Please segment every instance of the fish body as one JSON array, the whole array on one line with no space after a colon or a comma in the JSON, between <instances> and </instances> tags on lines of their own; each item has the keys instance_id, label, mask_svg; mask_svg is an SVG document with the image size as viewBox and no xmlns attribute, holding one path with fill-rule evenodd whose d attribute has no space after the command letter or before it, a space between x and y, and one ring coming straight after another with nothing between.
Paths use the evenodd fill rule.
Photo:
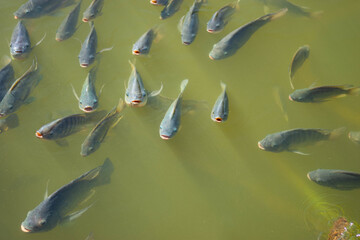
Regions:
<instances>
[{"instance_id":1,"label":"fish body","mask_svg":"<svg viewBox=\"0 0 360 240\"><path fill-rule=\"evenodd\" d=\"M288 8L289 12L290 13L295 14L301 16L312 18L315 18L319 16L323 13L323 11L319 11L313 12L309 11L309 8L297 5L286 0L259 0L265 4L264 9L268 9L268 5L272 5L276 7L283 8Z\"/></svg>"},{"instance_id":2,"label":"fish body","mask_svg":"<svg viewBox=\"0 0 360 240\"><path fill-rule=\"evenodd\" d=\"M349 139L358 144L360 144L360 131L350 131L348 135Z\"/></svg>"},{"instance_id":3,"label":"fish body","mask_svg":"<svg viewBox=\"0 0 360 240\"><path fill-rule=\"evenodd\" d=\"M161 19L163 20L170 17L176 13L180 8L181 4L182 4L183 0L168 0L168 1L164 9L161 11L160 18Z\"/></svg>"},{"instance_id":4,"label":"fish body","mask_svg":"<svg viewBox=\"0 0 360 240\"><path fill-rule=\"evenodd\" d=\"M154 5L161 5L166 6L168 2L168 0L150 0L150 3Z\"/></svg>"},{"instance_id":5,"label":"fish body","mask_svg":"<svg viewBox=\"0 0 360 240\"><path fill-rule=\"evenodd\" d=\"M102 165L87 172L82 175L81 176L60 188L42 201L39 205L32 210L28 212L26 219L21 223L21 231L28 233L32 233L44 231L48 231L54 228L57 224L67 220L72 220L74 214L68 214L89 196L93 188L106 184L110 182L110 178L114 168L112 162L107 158ZM85 211L78 214L79 215Z\"/></svg>"},{"instance_id":6,"label":"fish body","mask_svg":"<svg viewBox=\"0 0 360 240\"><path fill-rule=\"evenodd\" d=\"M29 18L37 18L46 15L50 14L59 9L62 8L66 7L74 3L74 0L28 0L25 4L21 5L18 10L14 13L14 18L16 19Z\"/></svg>"},{"instance_id":7,"label":"fish body","mask_svg":"<svg viewBox=\"0 0 360 240\"><path fill-rule=\"evenodd\" d=\"M204 0L195 0L193 4L190 8L186 15L181 18L180 22L181 32L181 36L182 42L184 45L188 45L192 43L197 35L199 22L198 16L198 12Z\"/></svg>"},{"instance_id":8,"label":"fish body","mask_svg":"<svg viewBox=\"0 0 360 240\"><path fill-rule=\"evenodd\" d=\"M333 139L340 135L344 132L344 128L334 129L336 130L318 129L307 129L299 128L297 129L293 129L279 132L267 135L264 139L258 142L258 147L263 150L267 151L276 152L289 151L297 153L301 152L297 152L296 148L303 145L309 145L321 141Z\"/></svg>"},{"instance_id":9,"label":"fish body","mask_svg":"<svg viewBox=\"0 0 360 240\"><path fill-rule=\"evenodd\" d=\"M0 119L0 133L3 133L9 130L10 129L15 128L19 126L19 120L17 114L12 114L6 118L4 118Z\"/></svg>"},{"instance_id":10,"label":"fish body","mask_svg":"<svg viewBox=\"0 0 360 240\"><path fill-rule=\"evenodd\" d=\"M7 64L1 69L0 70L0 103L1 101L12 84L12 83L14 79L14 70L11 64L11 60L8 56L7 59Z\"/></svg>"},{"instance_id":11,"label":"fish body","mask_svg":"<svg viewBox=\"0 0 360 240\"><path fill-rule=\"evenodd\" d=\"M207 32L212 33L217 33L223 30L227 23L228 23L229 19L231 16L235 11L238 5L239 1L237 1L226 5L214 13L211 19L208 21L207 26Z\"/></svg>"},{"instance_id":12,"label":"fish body","mask_svg":"<svg viewBox=\"0 0 360 240\"><path fill-rule=\"evenodd\" d=\"M229 112L228 99L228 97L226 91L226 84L222 83L221 84L222 92L217 99L212 110L211 115L211 119L216 122L223 122L227 120Z\"/></svg>"},{"instance_id":13,"label":"fish body","mask_svg":"<svg viewBox=\"0 0 360 240\"><path fill-rule=\"evenodd\" d=\"M76 114L67 116L53 121L43 126L35 133L36 137L41 139L54 140L66 137L79 131L83 125L87 124L91 122L97 121L104 116L104 112L94 112L96 113L84 114Z\"/></svg>"},{"instance_id":14,"label":"fish body","mask_svg":"<svg viewBox=\"0 0 360 240\"><path fill-rule=\"evenodd\" d=\"M235 54L237 50L243 46L257 30L269 22L284 15L287 11L287 9L282 9L275 13L268 14L261 17L251 22L236 29L227 35L214 45L213 48L209 54L209 58L213 60L218 60L226 58L231 56Z\"/></svg>"},{"instance_id":15,"label":"fish body","mask_svg":"<svg viewBox=\"0 0 360 240\"><path fill-rule=\"evenodd\" d=\"M10 53L13 58L20 59L26 58L28 54L31 50L31 44L29 35L27 30L25 26L22 21L19 21L17 25L15 27L12 34L10 45Z\"/></svg>"},{"instance_id":16,"label":"fish body","mask_svg":"<svg viewBox=\"0 0 360 240\"><path fill-rule=\"evenodd\" d=\"M154 28L150 29L146 32L133 44L132 53L134 55L145 55L149 53L153 40L156 38L157 32Z\"/></svg>"},{"instance_id":17,"label":"fish body","mask_svg":"<svg viewBox=\"0 0 360 240\"><path fill-rule=\"evenodd\" d=\"M85 157L94 152L99 148L102 142L105 138L110 128L116 125L121 118L121 114L120 114L124 107L124 104L122 99L120 99L119 104L102 119L97 123L97 124L91 131L84 141L81 147L81 153L80 151L81 156Z\"/></svg>"},{"instance_id":18,"label":"fish body","mask_svg":"<svg viewBox=\"0 0 360 240\"><path fill-rule=\"evenodd\" d=\"M97 42L97 34L95 29L94 24L92 24L90 32L87 37L83 43L78 57L79 59L80 66L85 68L92 64L95 60L96 56Z\"/></svg>"},{"instance_id":19,"label":"fish body","mask_svg":"<svg viewBox=\"0 0 360 240\"><path fill-rule=\"evenodd\" d=\"M325 186L336 189L343 190L351 190L356 188L360 188L360 173L357 173L343 170L323 169L317 169L317 170L309 172L307 175L308 179L320 185Z\"/></svg>"},{"instance_id":20,"label":"fish body","mask_svg":"<svg viewBox=\"0 0 360 240\"><path fill-rule=\"evenodd\" d=\"M104 3L104 0L93 0L87 9L84 11L82 21L85 22L91 21L95 19L97 16L101 15L101 11L103 7Z\"/></svg>"},{"instance_id":21,"label":"fish body","mask_svg":"<svg viewBox=\"0 0 360 240\"><path fill-rule=\"evenodd\" d=\"M91 69L88 74L87 77L84 82L79 100L79 108L83 111L88 113L94 111L98 106L98 98L96 93L95 84L96 76L97 66Z\"/></svg>"},{"instance_id":22,"label":"fish body","mask_svg":"<svg viewBox=\"0 0 360 240\"><path fill-rule=\"evenodd\" d=\"M77 24L79 16L80 10L80 8L82 0L80 0L78 4L76 6L68 15L63 21L57 30L56 35L56 41L61 41L65 40L69 38L74 34L77 29Z\"/></svg>"},{"instance_id":23,"label":"fish body","mask_svg":"<svg viewBox=\"0 0 360 240\"><path fill-rule=\"evenodd\" d=\"M125 92L125 103L133 107L141 107L146 105L148 97L147 93L144 87L142 79L134 64L130 62L129 62L131 66L132 70L131 74L128 81L128 85Z\"/></svg>"},{"instance_id":24,"label":"fish body","mask_svg":"<svg viewBox=\"0 0 360 240\"><path fill-rule=\"evenodd\" d=\"M289 71L289 75L291 87L294 89L294 87L292 81L293 78L297 70L302 66L305 61L309 56L310 52L310 47L307 45L303 45L305 46L300 47L295 53L290 64Z\"/></svg>"},{"instance_id":25,"label":"fish body","mask_svg":"<svg viewBox=\"0 0 360 240\"><path fill-rule=\"evenodd\" d=\"M180 88L180 93L178 97L174 100L168 109L160 125L160 131L159 131L161 139L167 140L173 137L177 132L180 126L181 120L182 95L188 83L188 79L186 79L182 81Z\"/></svg>"},{"instance_id":26,"label":"fish body","mask_svg":"<svg viewBox=\"0 0 360 240\"><path fill-rule=\"evenodd\" d=\"M30 68L19 78L15 81L7 92L4 97L0 103L0 118L8 115L14 112L21 106L25 103L32 90L38 82L39 79L37 62L38 61L34 60Z\"/></svg>"},{"instance_id":27,"label":"fish body","mask_svg":"<svg viewBox=\"0 0 360 240\"><path fill-rule=\"evenodd\" d=\"M359 94L360 90L360 88L358 87L354 87L350 85L337 85L333 86L323 86L311 88L300 89L296 90L288 96L291 101L302 102L321 102L336 98L343 97L347 95L352 95Z\"/></svg>"}]
</instances>

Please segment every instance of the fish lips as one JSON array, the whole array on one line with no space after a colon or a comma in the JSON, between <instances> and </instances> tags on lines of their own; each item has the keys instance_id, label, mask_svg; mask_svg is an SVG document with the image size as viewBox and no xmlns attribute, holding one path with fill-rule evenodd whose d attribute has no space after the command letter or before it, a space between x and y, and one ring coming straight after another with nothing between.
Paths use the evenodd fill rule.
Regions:
<instances>
[{"instance_id":1,"label":"fish lips","mask_svg":"<svg viewBox=\"0 0 360 240\"><path fill-rule=\"evenodd\" d=\"M29 229L28 229L25 227L23 226L25 225L21 224L21 230L26 233L30 233L33 232Z\"/></svg>"},{"instance_id":2,"label":"fish lips","mask_svg":"<svg viewBox=\"0 0 360 240\"><path fill-rule=\"evenodd\" d=\"M171 136L164 135L160 135L161 138L165 140L167 140L171 139Z\"/></svg>"},{"instance_id":3,"label":"fish lips","mask_svg":"<svg viewBox=\"0 0 360 240\"><path fill-rule=\"evenodd\" d=\"M35 136L38 138L43 139L44 137L42 133L38 131L36 131Z\"/></svg>"},{"instance_id":4,"label":"fish lips","mask_svg":"<svg viewBox=\"0 0 360 240\"><path fill-rule=\"evenodd\" d=\"M94 109L94 108L90 106L86 106L86 107L80 109L83 111L87 113L89 113L95 110Z\"/></svg>"},{"instance_id":5,"label":"fish lips","mask_svg":"<svg viewBox=\"0 0 360 240\"><path fill-rule=\"evenodd\" d=\"M133 50L133 55L141 55L141 52L138 50Z\"/></svg>"},{"instance_id":6,"label":"fish lips","mask_svg":"<svg viewBox=\"0 0 360 240\"><path fill-rule=\"evenodd\" d=\"M267 150L265 148L261 143L261 141L258 142L258 147L262 150Z\"/></svg>"}]
</instances>

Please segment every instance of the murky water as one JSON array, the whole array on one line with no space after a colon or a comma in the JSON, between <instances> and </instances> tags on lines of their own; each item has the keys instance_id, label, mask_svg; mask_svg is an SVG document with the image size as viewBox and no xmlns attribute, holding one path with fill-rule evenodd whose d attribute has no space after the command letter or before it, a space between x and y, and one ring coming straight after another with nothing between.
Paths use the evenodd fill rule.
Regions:
<instances>
[{"instance_id":1,"label":"murky water","mask_svg":"<svg viewBox=\"0 0 360 240\"><path fill-rule=\"evenodd\" d=\"M32 57L36 55L41 69L42 79L32 95L37 99L18 110L20 126L0 135L0 188L1 192L0 221L2 239L85 239L89 232L93 232L96 239L268 239L315 239L327 220L305 219L314 202L324 202L341 206L348 218L360 222L358 201L360 190L340 191L322 187L310 182L306 177L307 172L320 168L342 169L360 171L359 157L360 148L344 136L336 140L303 149L311 155L305 156L286 152L276 154L259 150L256 143L268 134L292 128L336 128L344 126L349 130L360 130L359 96L352 96L319 104L305 104L290 102L287 97L291 90L288 78L288 67L295 50L305 44L310 45L310 57L296 74L294 84L296 88L306 88L314 82L318 85L343 84L359 85L360 2L355 0L337 0L321 1L299 0L293 2L308 7L313 11L323 10L323 14L317 18L308 18L289 12L283 17L262 27L233 57L220 61L211 61L207 56L213 44L234 29L264 14L263 1L241 0L240 9L233 17L221 34L213 35L206 32L206 23L213 13L229 1L209 0L199 13L200 27L196 40L189 46L182 45L177 26L178 21L188 10L193 1L185 0L179 12L163 22L158 18L162 7L151 6L147 0L137 1L106 1L102 15L94 21L99 39L98 50L114 46L112 51L103 53L97 76L97 89L104 85L100 100L100 109L110 110L124 94L124 84L131 70L128 60L134 60L148 90L158 89L162 81L164 85L163 95L174 99L178 94L181 80L188 78L189 82L183 98L207 102L207 107L201 107L183 116L181 129L173 140L165 141L158 136L159 125L166 109L155 110L151 108L127 109L121 122L112 129L99 150L86 158L80 157L80 147L90 128L67 138L69 146L60 148L56 143L37 139L34 134L42 125L61 116L80 112L70 84L79 92L88 70L80 68L77 56L80 50L79 38L83 42L89 31L89 26L83 23L72 39L60 43L55 41L56 29L71 8L64 9L54 16L26 21L33 45L47 34L43 43L34 49L26 61L13 63L18 77L31 65ZM27 234L21 232L20 225L29 210L33 209L43 198L47 181L52 192L89 170L101 164L108 156L115 166L111 184L96 189L96 195L83 206L96 202L85 214L75 221L45 233ZM9 54L8 42L16 22L12 14L24 1L12 1L0 0L0 12L1 54ZM135 57L131 55L132 44L148 29L159 24L163 38L153 44L149 57ZM229 120L221 125L210 121L210 110L221 90L220 81L227 83L230 106ZM280 92L288 118L288 122L275 100L274 91ZM282 7L270 1L270 11L275 11ZM81 11L87 7L90 1L85 0ZM314 227L311 222L320 222Z\"/></svg>"}]
</instances>

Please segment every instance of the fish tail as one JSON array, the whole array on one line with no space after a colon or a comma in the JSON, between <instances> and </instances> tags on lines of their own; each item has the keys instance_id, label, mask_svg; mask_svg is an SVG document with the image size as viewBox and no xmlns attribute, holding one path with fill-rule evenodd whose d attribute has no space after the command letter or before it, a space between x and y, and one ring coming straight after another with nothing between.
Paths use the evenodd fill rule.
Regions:
<instances>
[{"instance_id":1,"label":"fish tail","mask_svg":"<svg viewBox=\"0 0 360 240\"><path fill-rule=\"evenodd\" d=\"M240 0L238 0L234 2L232 7L237 10L241 9L240 8Z\"/></svg>"},{"instance_id":2,"label":"fish tail","mask_svg":"<svg viewBox=\"0 0 360 240\"><path fill-rule=\"evenodd\" d=\"M360 87L354 87L349 89L349 94L352 95L359 95L360 93Z\"/></svg>"},{"instance_id":3,"label":"fish tail","mask_svg":"<svg viewBox=\"0 0 360 240\"><path fill-rule=\"evenodd\" d=\"M114 168L113 164L109 158L106 158L102 166L96 179L96 185L102 185L110 183L110 179L111 175L114 170Z\"/></svg>"},{"instance_id":4,"label":"fish tail","mask_svg":"<svg viewBox=\"0 0 360 240\"><path fill-rule=\"evenodd\" d=\"M340 127L342 128L338 128L331 131L329 138L330 140L335 139L339 137L345 133L346 127Z\"/></svg>"},{"instance_id":5,"label":"fish tail","mask_svg":"<svg viewBox=\"0 0 360 240\"><path fill-rule=\"evenodd\" d=\"M226 87L227 85L221 81L220 84L223 91L227 90L226 89Z\"/></svg>"},{"instance_id":6,"label":"fish tail","mask_svg":"<svg viewBox=\"0 0 360 240\"><path fill-rule=\"evenodd\" d=\"M182 95L184 90L185 90L186 87L188 83L188 79L184 79L181 83L180 90L180 95Z\"/></svg>"},{"instance_id":7,"label":"fish tail","mask_svg":"<svg viewBox=\"0 0 360 240\"><path fill-rule=\"evenodd\" d=\"M275 13L269 15L269 20L274 20L281 17L285 15L288 10L287 8L284 8Z\"/></svg>"},{"instance_id":8,"label":"fish tail","mask_svg":"<svg viewBox=\"0 0 360 240\"><path fill-rule=\"evenodd\" d=\"M134 71L136 68L135 69L136 58L133 63L131 60L128 60L128 61L130 65L132 70Z\"/></svg>"}]
</instances>

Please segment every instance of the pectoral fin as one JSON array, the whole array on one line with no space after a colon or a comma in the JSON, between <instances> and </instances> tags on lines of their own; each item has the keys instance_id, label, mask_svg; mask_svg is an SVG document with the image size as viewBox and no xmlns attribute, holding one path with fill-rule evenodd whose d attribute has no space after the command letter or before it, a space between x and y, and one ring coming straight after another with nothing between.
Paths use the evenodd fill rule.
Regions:
<instances>
[{"instance_id":1,"label":"pectoral fin","mask_svg":"<svg viewBox=\"0 0 360 240\"><path fill-rule=\"evenodd\" d=\"M65 216L61 221L61 223L64 223L72 221L79 217L91 207L94 205L92 204L90 205L89 206L85 208L70 214L70 215Z\"/></svg>"},{"instance_id":2,"label":"pectoral fin","mask_svg":"<svg viewBox=\"0 0 360 240\"><path fill-rule=\"evenodd\" d=\"M290 150L290 152L291 152L302 155L311 155L309 153L299 152L301 151L295 150Z\"/></svg>"},{"instance_id":3,"label":"pectoral fin","mask_svg":"<svg viewBox=\"0 0 360 240\"><path fill-rule=\"evenodd\" d=\"M66 147L70 145L69 144L67 140L63 139L59 139L55 140L55 142L58 146L62 147Z\"/></svg>"},{"instance_id":4,"label":"pectoral fin","mask_svg":"<svg viewBox=\"0 0 360 240\"><path fill-rule=\"evenodd\" d=\"M163 84L161 82L161 86L159 90L154 91L149 94L149 97L154 97L160 94L163 88Z\"/></svg>"},{"instance_id":5,"label":"pectoral fin","mask_svg":"<svg viewBox=\"0 0 360 240\"><path fill-rule=\"evenodd\" d=\"M48 179L46 186L46 188L44 196L44 200L48 198L48 187L50 179L49 181Z\"/></svg>"}]
</instances>

